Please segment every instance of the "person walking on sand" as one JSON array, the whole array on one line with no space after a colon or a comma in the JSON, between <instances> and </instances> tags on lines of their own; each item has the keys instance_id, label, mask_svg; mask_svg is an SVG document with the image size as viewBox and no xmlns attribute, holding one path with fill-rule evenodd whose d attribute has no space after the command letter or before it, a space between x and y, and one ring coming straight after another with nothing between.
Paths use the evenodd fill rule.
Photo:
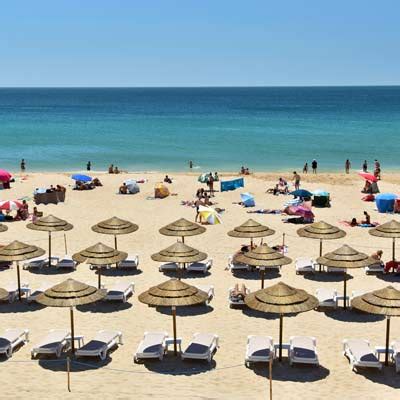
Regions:
<instances>
[{"instance_id":1,"label":"person walking on sand","mask_svg":"<svg viewBox=\"0 0 400 400\"><path fill-rule=\"evenodd\" d=\"M88 161L87 164L87 171L90 171L91 169L91 161Z\"/></svg>"},{"instance_id":2,"label":"person walking on sand","mask_svg":"<svg viewBox=\"0 0 400 400\"><path fill-rule=\"evenodd\" d=\"M301 179L299 174L295 171L293 171L293 175L294 183L295 190L299 190L300 188L300 181Z\"/></svg>"},{"instance_id":3,"label":"person walking on sand","mask_svg":"<svg viewBox=\"0 0 400 400\"><path fill-rule=\"evenodd\" d=\"M348 158L345 163L345 173L348 174L349 174L351 166L350 160Z\"/></svg>"},{"instance_id":4,"label":"person walking on sand","mask_svg":"<svg viewBox=\"0 0 400 400\"><path fill-rule=\"evenodd\" d=\"M303 173L306 174L308 173L308 162L306 162L303 167Z\"/></svg>"},{"instance_id":5,"label":"person walking on sand","mask_svg":"<svg viewBox=\"0 0 400 400\"><path fill-rule=\"evenodd\" d=\"M367 172L368 168L367 160L364 160L364 162L362 166L362 168L363 172Z\"/></svg>"},{"instance_id":6,"label":"person walking on sand","mask_svg":"<svg viewBox=\"0 0 400 400\"><path fill-rule=\"evenodd\" d=\"M25 172L26 166L25 161L26 160L22 159L20 164L20 168L22 173Z\"/></svg>"},{"instance_id":7,"label":"person walking on sand","mask_svg":"<svg viewBox=\"0 0 400 400\"><path fill-rule=\"evenodd\" d=\"M316 174L317 172L318 163L317 163L316 159L313 159L311 166L312 166L312 170L313 174Z\"/></svg>"}]
</instances>

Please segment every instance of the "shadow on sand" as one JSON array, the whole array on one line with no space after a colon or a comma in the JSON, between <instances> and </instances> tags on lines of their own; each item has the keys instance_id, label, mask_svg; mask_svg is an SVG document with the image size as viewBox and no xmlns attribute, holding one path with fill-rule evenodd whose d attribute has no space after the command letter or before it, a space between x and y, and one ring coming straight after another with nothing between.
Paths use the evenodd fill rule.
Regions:
<instances>
[{"instance_id":1,"label":"shadow on sand","mask_svg":"<svg viewBox=\"0 0 400 400\"><path fill-rule=\"evenodd\" d=\"M325 310L324 312L327 317L337 320L337 321L348 322L365 323L381 321L385 319L385 315L371 314L365 313L353 309L349 309L345 310L343 308L339 308L334 310Z\"/></svg>"},{"instance_id":2,"label":"shadow on sand","mask_svg":"<svg viewBox=\"0 0 400 400\"><path fill-rule=\"evenodd\" d=\"M0 313L21 313L32 312L40 310L44 308L45 308L45 306L37 303L36 302L28 303L28 302L24 300L20 301L16 300L16 301L12 303L4 302L0 302Z\"/></svg>"}]
</instances>

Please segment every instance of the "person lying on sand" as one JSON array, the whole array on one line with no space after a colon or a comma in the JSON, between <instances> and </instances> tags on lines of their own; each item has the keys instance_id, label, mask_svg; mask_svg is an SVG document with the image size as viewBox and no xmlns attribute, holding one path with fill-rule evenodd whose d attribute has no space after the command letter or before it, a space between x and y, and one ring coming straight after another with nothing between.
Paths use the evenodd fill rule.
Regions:
<instances>
[{"instance_id":1,"label":"person lying on sand","mask_svg":"<svg viewBox=\"0 0 400 400\"><path fill-rule=\"evenodd\" d=\"M128 188L126 184L125 185L125 181L119 188L119 194L127 194L128 192Z\"/></svg>"}]
</instances>

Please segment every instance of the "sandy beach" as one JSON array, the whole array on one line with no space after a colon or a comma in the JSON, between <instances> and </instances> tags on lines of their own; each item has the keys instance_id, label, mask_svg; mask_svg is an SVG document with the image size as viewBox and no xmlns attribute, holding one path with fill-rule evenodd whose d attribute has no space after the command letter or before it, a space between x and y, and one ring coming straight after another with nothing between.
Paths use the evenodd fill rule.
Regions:
<instances>
[{"instance_id":1,"label":"sandy beach","mask_svg":"<svg viewBox=\"0 0 400 400\"><path fill-rule=\"evenodd\" d=\"M34 188L60 184L67 188L65 203L37 207L45 215L52 214L73 224L75 229L67 233L68 253L72 254L98 242L113 246L113 237L92 232L91 226L114 215L140 225L137 232L119 237L119 249L140 256L139 273L128 275L111 270L104 273L103 282L107 288L117 280L135 282L135 293L127 303L81 307L75 312L76 332L89 341L99 329L116 329L123 333L124 342L105 362L81 359L90 365L73 368L71 394L66 389L65 363L31 361L30 350L51 328L69 328L69 309L49 308L17 303L0 305L0 330L17 327L30 329L30 342L19 349L10 360L0 359L0 380L3 384L1 399L53 399L57 397L79 399L266 399L268 395L267 367L261 364L249 370L244 365L246 339L249 334L270 335L278 342L279 319L264 316L246 309L229 309L228 289L236 283L244 283L253 290L260 288L259 274L236 277L226 270L228 256L234 253L245 240L228 237L227 232L251 217L277 231L265 240L269 245L281 244L284 232L289 258L318 257L318 241L297 237L298 225L282 223L282 215L247 214L247 209L232 203L240 201L240 190L217 193L214 199L220 208L225 208L220 225L208 226L204 234L185 239L187 244L207 253L214 261L209 275L191 274L183 279L190 284L212 284L215 288L215 297L208 307L200 307L178 312L178 333L184 348L194 332L213 332L220 337L220 346L211 365L203 362L184 362L170 354L162 361L133 364L132 356L145 331L166 331L172 336L172 320L169 310L160 312L139 302L137 296L150 287L168 279L149 256L174 243L177 239L160 235L157 229L182 217L194 221L195 209L180 204L182 200L193 200L198 187L197 174L173 174L170 191L176 195L162 199L149 199L154 193L154 185L162 180L166 173L147 173L111 175L98 173L103 186L90 191L73 191L69 173L28 173L23 181L18 173L11 189L0 191L1 200L31 197ZM284 319L284 343L293 335L310 335L316 337L321 367L297 366L291 367L286 358L282 364L275 362L273 368L273 391L275 399L375 399L379 396L388 400L399 397L400 377L392 366L376 371L352 372L347 359L342 354L342 339L347 338L364 338L370 340L372 346L385 345L385 319L338 309L330 312L312 311ZM383 223L400 217L377 213L374 203L361 202L363 181L355 174L332 173L302 176L302 187L309 190L324 189L331 193L332 207L313 210L317 221L322 220L345 229L347 237L324 243L324 253L346 244L368 254L382 248L385 262L391 258L391 240L371 236L364 227L349 228L340 224L342 220L361 219L364 209L370 213L372 221ZM293 263L282 268L280 275L267 275L266 286L281 281L314 294L317 288L335 288L342 294L342 276L319 274L311 276L296 275ZM255 194L256 208L281 209L290 196L275 196L265 193L266 189L273 187L279 174L259 173L245 178L245 190ZM83 263L75 272L65 273L22 271L21 282L28 282L31 288L38 288L44 281L55 284L69 278L96 285L97 275ZM27 222L8 223L8 231L0 234L0 244L5 245L15 239L47 249L47 233L26 229ZM400 289L400 279L392 276L367 276L361 268L349 272L348 290L374 290L390 285ZM148 181L140 185L140 193L128 196L117 194L118 188L125 178L143 178ZM400 173L389 173L379 184L381 192L398 192ZM63 233L54 233L53 253L61 256L65 254ZM0 271L0 287L17 279L14 268ZM392 318L391 339L400 339L400 318ZM236 175L221 174L223 179ZM33 200L28 203L32 211Z\"/></svg>"}]
</instances>

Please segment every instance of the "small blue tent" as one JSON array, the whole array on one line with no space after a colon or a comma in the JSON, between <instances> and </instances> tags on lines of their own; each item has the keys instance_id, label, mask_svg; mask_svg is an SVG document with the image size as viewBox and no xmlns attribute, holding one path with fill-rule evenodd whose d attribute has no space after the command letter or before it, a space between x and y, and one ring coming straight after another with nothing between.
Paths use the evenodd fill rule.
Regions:
<instances>
[{"instance_id":1,"label":"small blue tent","mask_svg":"<svg viewBox=\"0 0 400 400\"><path fill-rule=\"evenodd\" d=\"M376 196L375 200L378 211L381 213L393 212L395 200L397 199L397 195L390 193L384 193Z\"/></svg>"}]
</instances>

